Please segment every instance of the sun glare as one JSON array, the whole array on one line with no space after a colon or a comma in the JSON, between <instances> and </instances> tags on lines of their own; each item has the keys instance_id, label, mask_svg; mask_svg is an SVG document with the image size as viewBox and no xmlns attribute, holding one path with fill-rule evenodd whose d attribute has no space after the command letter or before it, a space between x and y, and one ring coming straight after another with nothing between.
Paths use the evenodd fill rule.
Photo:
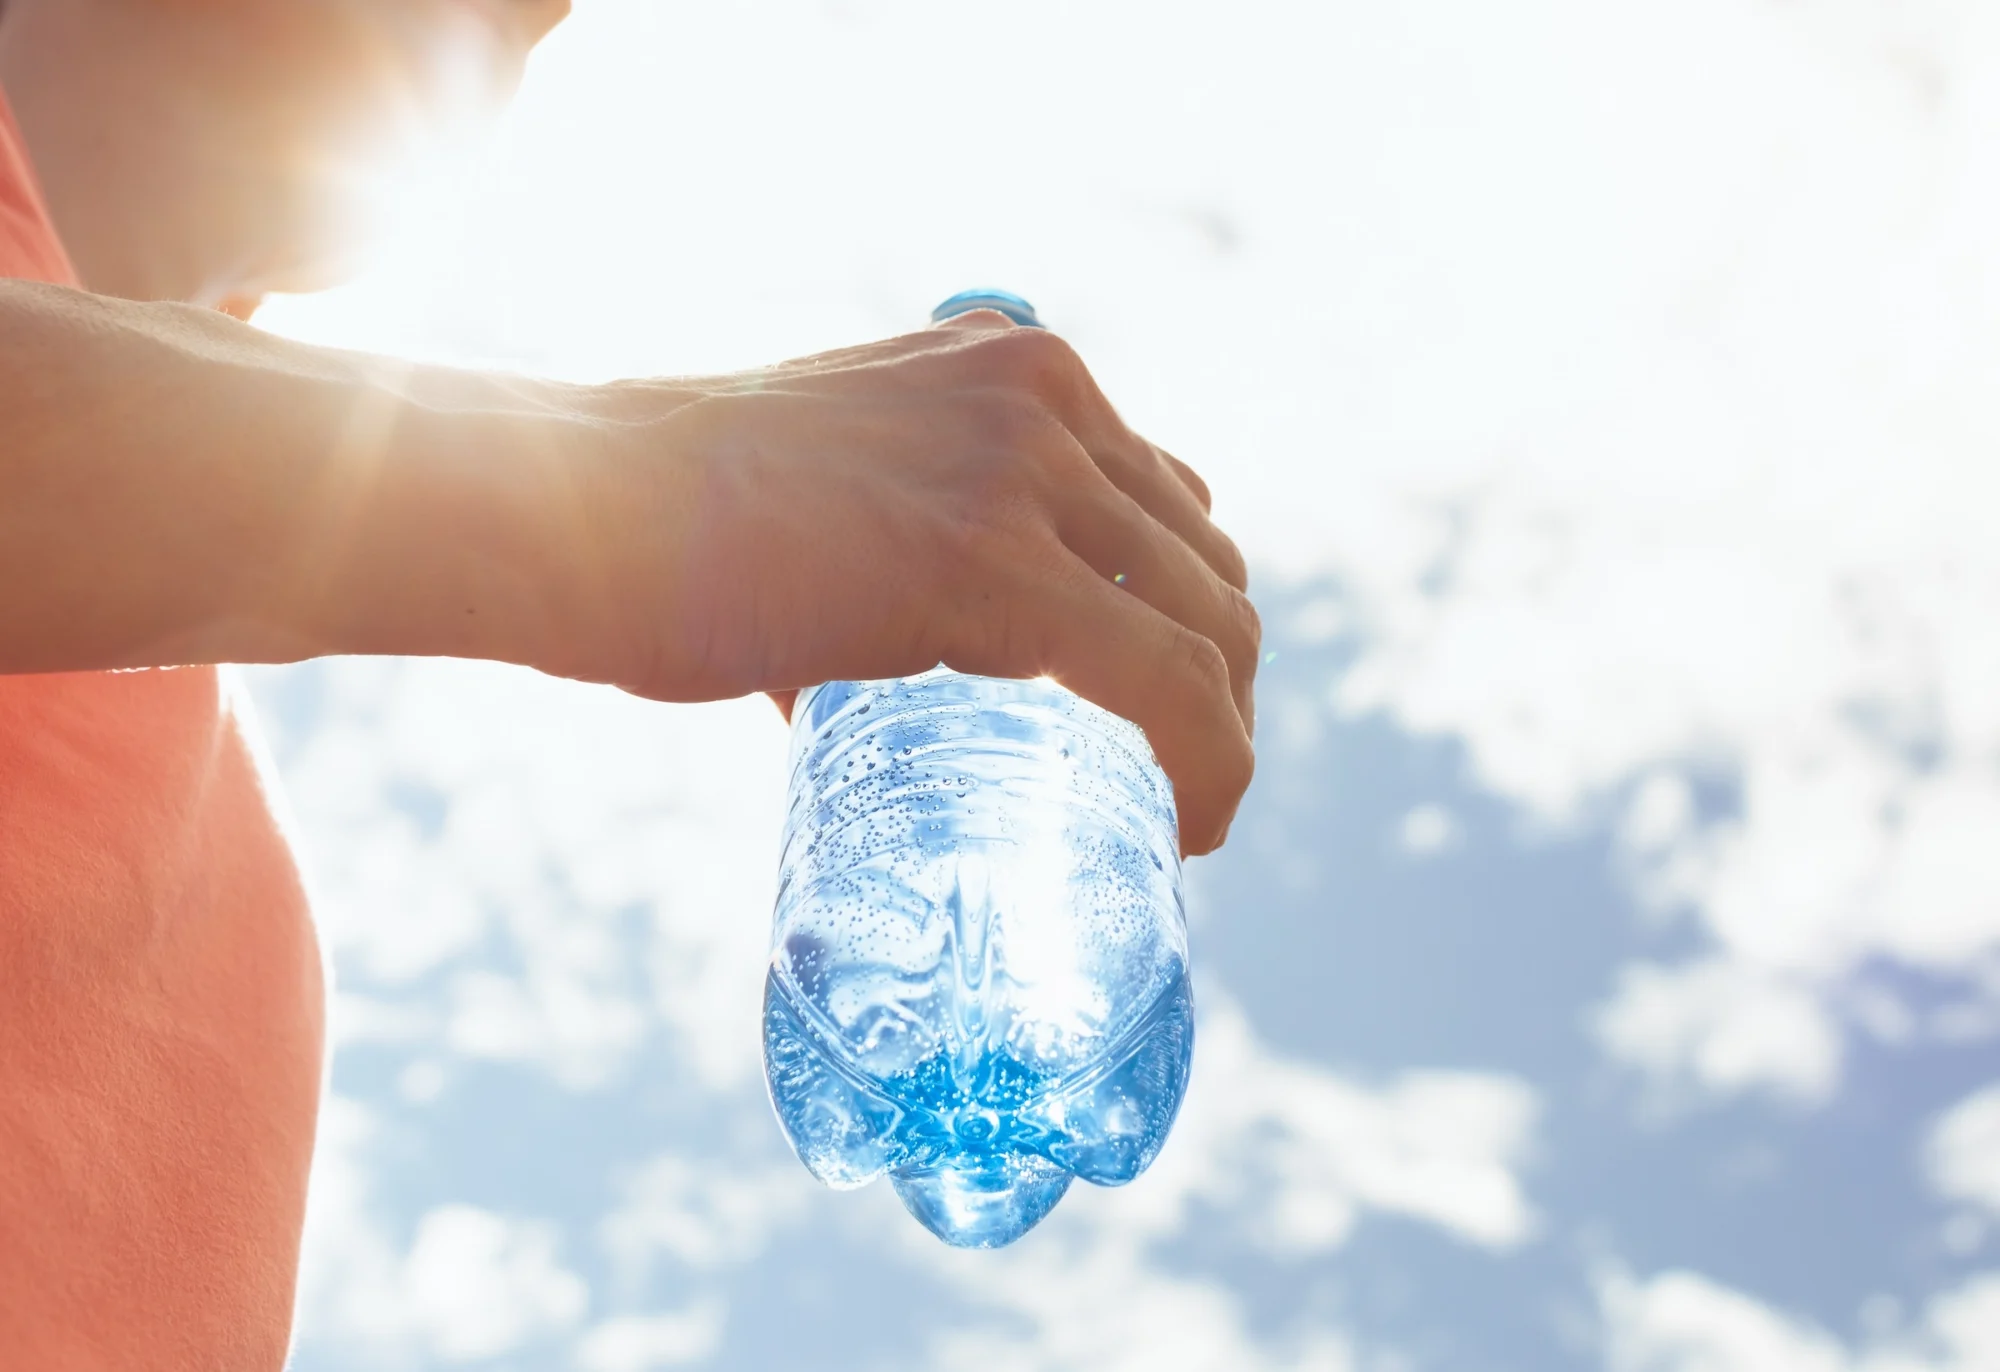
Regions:
<instances>
[{"instance_id":1,"label":"sun glare","mask_svg":"<svg viewBox=\"0 0 2000 1372\"><path fill-rule=\"evenodd\" d=\"M353 169L362 245L356 268L364 274L406 271L447 249L470 192L489 165L495 127L502 114L491 89L490 67L475 41L441 42L420 67L428 89L411 92L371 133Z\"/></svg>"}]
</instances>

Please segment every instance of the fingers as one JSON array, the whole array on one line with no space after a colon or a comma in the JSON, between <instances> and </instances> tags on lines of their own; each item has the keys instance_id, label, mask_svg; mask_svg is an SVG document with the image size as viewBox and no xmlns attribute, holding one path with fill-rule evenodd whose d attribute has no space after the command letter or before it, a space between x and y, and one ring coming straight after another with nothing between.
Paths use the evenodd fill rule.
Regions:
<instances>
[{"instance_id":1,"label":"fingers","mask_svg":"<svg viewBox=\"0 0 2000 1372\"><path fill-rule=\"evenodd\" d=\"M1143 728L1175 789L1182 853L1195 856L1219 847L1253 770L1254 681L1260 654L1260 627L1247 598L1244 558L1210 518L1211 494L1200 476L1126 427L1069 344L1043 330L1021 328L998 310L978 310L943 321L928 331L929 347L913 336L897 344L924 354L936 387L985 397L980 435L997 443L995 461L1022 465L998 483L1041 512L1035 543L990 568L977 609L934 626L943 661L960 671L1014 677L1044 674ZM992 429L996 413L1015 416Z\"/></svg>"},{"instance_id":2,"label":"fingers","mask_svg":"<svg viewBox=\"0 0 2000 1372\"><path fill-rule=\"evenodd\" d=\"M1133 497L1103 481L1082 483L1056 515L1057 530L1064 543L1104 578L1218 646L1229 671L1231 691L1244 732L1254 734L1254 684L1261 648L1261 627L1255 610L1240 588L1225 580L1184 541L1154 519Z\"/></svg>"},{"instance_id":3,"label":"fingers","mask_svg":"<svg viewBox=\"0 0 2000 1372\"><path fill-rule=\"evenodd\" d=\"M1166 454L1130 431L1112 416L1120 432L1113 434L1094 434L1084 440L1094 459L1114 485L1131 497L1146 513L1192 548L1221 580L1239 592L1247 590L1247 569L1243 556L1232 540L1209 518L1205 484L1189 485Z\"/></svg>"},{"instance_id":4,"label":"fingers","mask_svg":"<svg viewBox=\"0 0 2000 1372\"><path fill-rule=\"evenodd\" d=\"M1082 375L1079 412L1068 417L1073 429L1107 477L1156 520L1186 541L1223 580L1240 592L1247 589L1247 569L1239 549L1210 519L1210 494L1205 483L1186 465L1171 457L1127 427L1086 371Z\"/></svg>"},{"instance_id":5,"label":"fingers","mask_svg":"<svg viewBox=\"0 0 2000 1372\"><path fill-rule=\"evenodd\" d=\"M1073 553L1057 547L1043 561L1040 576L1023 569L1009 611L967 618L967 642L946 654L946 663L958 671L1016 677L1044 674L1083 697L1141 726L1174 788L1182 853L1189 857L1209 853L1221 844L1255 767L1251 743L1233 695L1229 665L1216 643L1107 581Z\"/></svg>"}]
</instances>

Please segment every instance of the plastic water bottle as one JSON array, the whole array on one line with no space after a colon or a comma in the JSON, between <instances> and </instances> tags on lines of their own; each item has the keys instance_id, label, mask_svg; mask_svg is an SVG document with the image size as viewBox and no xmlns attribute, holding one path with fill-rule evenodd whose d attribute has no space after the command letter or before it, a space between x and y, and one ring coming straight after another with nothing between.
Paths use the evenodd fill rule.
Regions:
<instances>
[{"instance_id":1,"label":"plastic water bottle","mask_svg":"<svg viewBox=\"0 0 2000 1372\"><path fill-rule=\"evenodd\" d=\"M1132 1181L1159 1153L1185 1092L1194 1038L1174 798L1141 730L1048 681L982 678L939 669L912 678L826 684L800 694L793 719L790 793L763 1019L766 1078L782 1126L805 1167L831 1187L858 1188L886 1172L909 1212L950 1245L993 1248L1018 1238L1050 1211L1076 1177L1105 1186ZM1038 328L1032 307L1013 295L977 291L944 302L934 319L985 306Z\"/></svg>"}]
</instances>

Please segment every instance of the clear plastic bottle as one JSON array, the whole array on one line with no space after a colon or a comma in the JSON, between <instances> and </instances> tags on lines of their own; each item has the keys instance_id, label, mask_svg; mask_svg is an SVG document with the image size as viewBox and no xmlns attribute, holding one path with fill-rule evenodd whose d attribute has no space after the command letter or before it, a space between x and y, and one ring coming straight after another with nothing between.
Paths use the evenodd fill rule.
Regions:
<instances>
[{"instance_id":1,"label":"clear plastic bottle","mask_svg":"<svg viewBox=\"0 0 2000 1372\"><path fill-rule=\"evenodd\" d=\"M1184 1095L1192 1053L1193 1022L1173 794L1140 730L1050 682L973 677L940 669L913 678L827 684L801 694L794 712L791 789L764 1011L765 1068L772 1099L793 1148L817 1178L840 1189L863 1185L886 1172L908 1210L948 1244L995 1248L1023 1235L1059 1201L1075 1176L1104 1186L1129 1182L1158 1155ZM1019 298L983 293L948 300L939 316L1000 300L1021 323L1036 322Z\"/></svg>"}]
</instances>

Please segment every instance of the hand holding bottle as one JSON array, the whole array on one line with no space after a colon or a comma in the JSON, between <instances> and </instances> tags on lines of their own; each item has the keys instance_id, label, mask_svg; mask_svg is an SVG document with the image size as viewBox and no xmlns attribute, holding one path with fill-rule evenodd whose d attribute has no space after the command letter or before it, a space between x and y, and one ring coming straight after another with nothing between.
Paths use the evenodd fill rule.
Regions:
<instances>
[{"instance_id":1,"label":"hand holding bottle","mask_svg":"<svg viewBox=\"0 0 2000 1372\"><path fill-rule=\"evenodd\" d=\"M780 696L824 680L901 677L941 664L981 676L1048 677L1142 727L1176 790L1183 852L1201 854L1219 845L1252 772L1253 685L1260 643L1240 552L1212 522L1201 478L1124 425L1073 350L1056 336L981 310L929 330L685 388L685 399L653 418L654 390L636 382L624 398L635 424L614 448L607 547L643 557L673 548L676 562L662 574L612 566L602 574L624 599L636 651L607 675L637 693L681 701L768 691Z\"/></svg>"}]
</instances>

